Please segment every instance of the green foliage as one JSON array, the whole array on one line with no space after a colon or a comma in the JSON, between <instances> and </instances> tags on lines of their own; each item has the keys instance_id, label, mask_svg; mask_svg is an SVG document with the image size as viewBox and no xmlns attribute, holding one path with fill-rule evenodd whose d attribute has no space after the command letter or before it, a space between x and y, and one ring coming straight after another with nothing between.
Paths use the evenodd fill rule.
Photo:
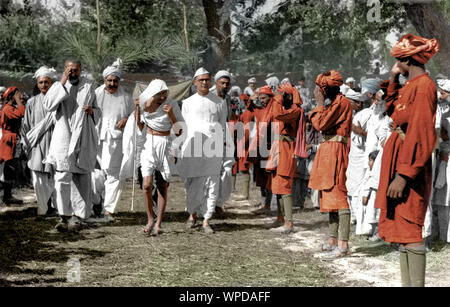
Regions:
<instances>
[{"instance_id":1,"label":"green foliage","mask_svg":"<svg viewBox=\"0 0 450 307\"><path fill-rule=\"evenodd\" d=\"M406 23L406 16L400 4L391 2L383 3L381 18L379 22L368 22L367 15L369 8L365 1L356 1L352 7L339 6L331 1L296 0L284 2L275 13L266 15L254 21L251 27L237 33L239 44L234 47L232 68L244 73L251 73L277 71L284 72L295 71L307 74L309 78L313 78L316 74L329 69L339 69L343 75L361 76L370 70L369 62L372 58L371 52L373 47L368 40L384 41L386 34L394 27L402 28Z\"/></svg>"}]
</instances>

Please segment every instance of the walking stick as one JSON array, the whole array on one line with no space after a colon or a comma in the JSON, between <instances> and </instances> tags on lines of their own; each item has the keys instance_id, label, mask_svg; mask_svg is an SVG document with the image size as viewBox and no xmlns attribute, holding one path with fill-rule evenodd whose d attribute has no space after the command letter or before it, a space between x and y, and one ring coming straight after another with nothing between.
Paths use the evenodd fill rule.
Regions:
<instances>
[{"instance_id":1,"label":"walking stick","mask_svg":"<svg viewBox=\"0 0 450 307\"><path fill-rule=\"evenodd\" d=\"M132 191L132 195L131 210L133 213L134 209L134 205L135 189L136 169L136 160L137 142L137 137L136 124L135 124L133 129L134 137L134 141L133 160L133 172Z\"/></svg>"}]
</instances>

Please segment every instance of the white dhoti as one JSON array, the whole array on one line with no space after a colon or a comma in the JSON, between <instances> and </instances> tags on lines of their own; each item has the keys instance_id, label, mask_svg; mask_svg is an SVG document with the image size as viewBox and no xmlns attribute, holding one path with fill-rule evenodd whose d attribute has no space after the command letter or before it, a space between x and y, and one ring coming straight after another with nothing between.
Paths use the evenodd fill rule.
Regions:
<instances>
[{"instance_id":1,"label":"white dhoti","mask_svg":"<svg viewBox=\"0 0 450 307\"><path fill-rule=\"evenodd\" d=\"M169 162L169 154L171 143L169 136L158 136L150 134L147 134L145 144L140 156L141 170L143 177L153 176L155 171L159 171L165 181L169 182L171 178L171 170Z\"/></svg>"},{"instance_id":2,"label":"white dhoti","mask_svg":"<svg viewBox=\"0 0 450 307\"><path fill-rule=\"evenodd\" d=\"M91 192L91 174L79 174L67 172L60 172L56 171L54 176L56 195L56 201L58 213L61 215L66 216L76 215L80 218L88 218L92 209Z\"/></svg>"},{"instance_id":3,"label":"white dhoti","mask_svg":"<svg viewBox=\"0 0 450 307\"><path fill-rule=\"evenodd\" d=\"M122 191L123 186L123 182L119 178L123 154L122 153L122 139L112 139L102 142L101 168L106 173L106 179L104 183L104 210L114 214L118 201L119 202Z\"/></svg>"},{"instance_id":4,"label":"white dhoti","mask_svg":"<svg viewBox=\"0 0 450 307\"><path fill-rule=\"evenodd\" d=\"M220 178L217 174L217 176L211 176L193 177L185 178L186 196L186 203L187 209L190 214L196 214L203 217L207 220L211 219L214 212L219 192Z\"/></svg>"},{"instance_id":5,"label":"white dhoti","mask_svg":"<svg viewBox=\"0 0 450 307\"><path fill-rule=\"evenodd\" d=\"M32 181L36 196L38 208L38 215L45 215L48 209L48 202L52 196L56 195L54 180L53 175L49 173L36 171L31 171L32 175Z\"/></svg>"}]
</instances>

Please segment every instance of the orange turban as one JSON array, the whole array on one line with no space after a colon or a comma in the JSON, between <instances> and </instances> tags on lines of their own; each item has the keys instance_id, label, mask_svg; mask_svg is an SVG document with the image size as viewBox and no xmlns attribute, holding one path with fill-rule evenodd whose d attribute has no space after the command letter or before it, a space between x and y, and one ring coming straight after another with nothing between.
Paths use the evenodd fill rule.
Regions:
<instances>
[{"instance_id":1,"label":"orange turban","mask_svg":"<svg viewBox=\"0 0 450 307\"><path fill-rule=\"evenodd\" d=\"M273 96L274 95L271 88L269 88L271 87L267 85L262 87L259 90L259 94L266 94L270 96Z\"/></svg>"},{"instance_id":2,"label":"orange turban","mask_svg":"<svg viewBox=\"0 0 450 307\"><path fill-rule=\"evenodd\" d=\"M342 85L343 83L343 79L339 71L335 70L331 70L326 72L319 75L318 76L316 80L316 84L320 87L323 92L325 92L325 89L329 87L338 87Z\"/></svg>"},{"instance_id":3,"label":"orange turban","mask_svg":"<svg viewBox=\"0 0 450 307\"><path fill-rule=\"evenodd\" d=\"M293 96L293 103L301 105L302 103L302 101L299 93L298 90L289 83L284 83L278 87L278 91L285 93L290 94Z\"/></svg>"},{"instance_id":4,"label":"orange turban","mask_svg":"<svg viewBox=\"0 0 450 307\"><path fill-rule=\"evenodd\" d=\"M411 57L421 64L427 63L431 58L431 57L439 51L439 44L436 39L428 39L418 36L411 34L405 34L397 43L391 50L390 53L393 57L398 58L404 58Z\"/></svg>"},{"instance_id":5,"label":"orange turban","mask_svg":"<svg viewBox=\"0 0 450 307\"><path fill-rule=\"evenodd\" d=\"M9 95L17 90L18 90L18 88L14 86L10 87L8 87L3 94L3 98L6 99Z\"/></svg>"},{"instance_id":6,"label":"orange turban","mask_svg":"<svg viewBox=\"0 0 450 307\"><path fill-rule=\"evenodd\" d=\"M241 94L240 97L241 100L245 101L249 99L249 96L245 94Z\"/></svg>"}]
</instances>

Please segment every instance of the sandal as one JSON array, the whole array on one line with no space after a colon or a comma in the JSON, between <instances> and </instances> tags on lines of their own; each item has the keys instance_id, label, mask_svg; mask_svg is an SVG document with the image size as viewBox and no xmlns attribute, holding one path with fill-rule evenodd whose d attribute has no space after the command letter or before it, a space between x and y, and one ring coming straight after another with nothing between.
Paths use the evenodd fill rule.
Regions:
<instances>
[{"instance_id":1,"label":"sandal","mask_svg":"<svg viewBox=\"0 0 450 307\"><path fill-rule=\"evenodd\" d=\"M338 247L324 255L322 259L325 260L332 260L341 258L352 255L349 249L346 249L342 250Z\"/></svg>"}]
</instances>

